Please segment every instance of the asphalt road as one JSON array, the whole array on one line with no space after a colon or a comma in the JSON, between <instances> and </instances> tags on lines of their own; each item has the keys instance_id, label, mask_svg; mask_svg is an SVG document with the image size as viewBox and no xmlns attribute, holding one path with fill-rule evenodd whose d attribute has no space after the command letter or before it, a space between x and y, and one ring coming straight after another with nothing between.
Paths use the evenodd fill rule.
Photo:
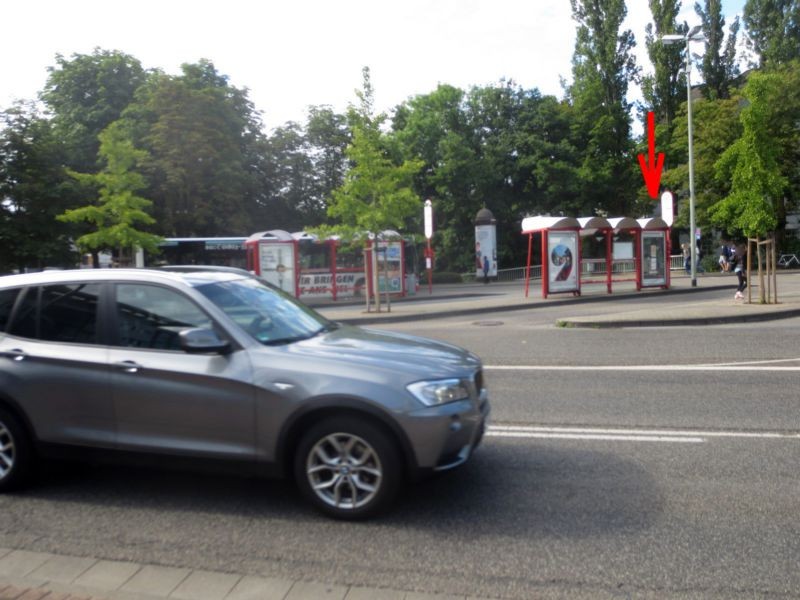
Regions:
<instances>
[{"instance_id":1,"label":"asphalt road","mask_svg":"<svg viewBox=\"0 0 800 600\"><path fill-rule=\"evenodd\" d=\"M0 536L3 546L250 574L308 578L317 581L504 598L800 598L800 479L800 399L797 394L800 319L755 325L611 330L562 330L553 326L557 315L548 309L392 325L388 328L449 340L479 352L486 364L493 405L493 426L484 444L464 469L416 485L402 495L394 511L379 520L358 524L332 522L307 510L288 483L118 468L51 466L39 485L23 494L0 496Z\"/></svg>"}]
</instances>

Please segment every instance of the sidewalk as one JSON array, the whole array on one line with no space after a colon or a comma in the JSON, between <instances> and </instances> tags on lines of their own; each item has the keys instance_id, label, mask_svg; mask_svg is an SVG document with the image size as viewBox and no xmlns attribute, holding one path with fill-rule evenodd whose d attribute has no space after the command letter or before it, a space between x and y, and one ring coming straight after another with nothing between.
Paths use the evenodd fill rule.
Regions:
<instances>
[{"instance_id":1,"label":"sidewalk","mask_svg":"<svg viewBox=\"0 0 800 600\"><path fill-rule=\"evenodd\" d=\"M759 304L757 282L745 292L745 300L733 300L737 280L730 274L699 275L697 287L692 288L689 276L673 274L670 290L646 289L636 292L633 282L616 283L612 294L608 294L604 285L583 285L581 296L575 297L571 294L555 294L542 299L540 281L531 282L528 297L524 295L524 282L505 283L445 285L434 286L430 295L427 288L421 288L414 297L392 300L390 313L383 304L381 313L366 312L364 303L319 303L314 307L329 319L350 324L364 325L410 321L443 317L478 315L498 311L515 311L560 308L555 324L566 327L609 327L701 325L772 320L800 316L800 272L789 271L777 274L778 304ZM592 305L597 315L574 317L570 315L570 307ZM653 302L659 297L670 297L672 301L653 311ZM695 292L718 292L714 298L693 299ZM674 295L685 297L686 302L674 302ZM752 292L752 302L748 303L748 291ZM647 308L642 306L644 299L649 300Z\"/></svg>"},{"instance_id":2,"label":"sidewalk","mask_svg":"<svg viewBox=\"0 0 800 600\"><path fill-rule=\"evenodd\" d=\"M0 548L0 600L290 600L481 600L477 598L460 595L427 594L386 589L336 585L309 581L250 576L219 572L52 554Z\"/></svg>"},{"instance_id":3,"label":"sidewalk","mask_svg":"<svg viewBox=\"0 0 800 600\"><path fill-rule=\"evenodd\" d=\"M632 283L617 284L613 293L607 294L604 286L585 286L580 297L561 294L543 300L538 282L532 282L526 299L523 283L443 285L435 286L431 295L426 288L413 297L392 302L391 312L367 313L362 303L321 303L316 308L329 319L355 324L389 323L442 317L478 315L498 311L517 311L558 308L553 324L568 327L606 327L704 325L800 317L800 272L785 272L778 275L778 304L758 305L757 285L752 291L753 304L739 300L734 300L735 278L728 275L707 275L698 277L698 286L693 288L688 277L681 275L672 278L672 289L636 291ZM306 581L249 576L159 565L113 561L26 551L0 547L0 600L273 600L479 600L459 595L427 594L397 590L355 587ZM590 304L594 314L587 316L569 316L578 306L584 310ZM696 292L709 292L699 299ZM659 304L659 297L671 300Z\"/></svg>"}]
</instances>

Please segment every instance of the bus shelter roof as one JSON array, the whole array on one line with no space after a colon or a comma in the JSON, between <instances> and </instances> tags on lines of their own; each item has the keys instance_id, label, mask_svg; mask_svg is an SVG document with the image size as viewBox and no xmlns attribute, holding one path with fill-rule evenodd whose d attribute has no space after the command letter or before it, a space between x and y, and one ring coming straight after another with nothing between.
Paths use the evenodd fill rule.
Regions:
<instances>
[{"instance_id":1,"label":"bus shelter roof","mask_svg":"<svg viewBox=\"0 0 800 600\"><path fill-rule=\"evenodd\" d=\"M522 220L522 233L529 233L551 229L581 229L581 224L577 219L570 217L533 216L535 217L528 217Z\"/></svg>"},{"instance_id":2,"label":"bus shelter roof","mask_svg":"<svg viewBox=\"0 0 800 600\"><path fill-rule=\"evenodd\" d=\"M643 230L656 230L669 229L669 225L662 218L658 217L651 218L638 219L638 222Z\"/></svg>"},{"instance_id":3,"label":"bus shelter roof","mask_svg":"<svg viewBox=\"0 0 800 600\"><path fill-rule=\"evenodd\" d=\"M641 225L636 219L629 217L617 217L608 219L612 229L616 231L625 230L637 230L641 229Z\"/></svg>"},{"instance_id":4,"label":"bus shelter roof","mask_svg":"<svg viewBox=\"0 0 800 600\"><path fill-rule=\"evenodd\" d=\"M293 235L284 230L279 230L272 230L254 233L248 239L248 241L253 240L267 240L290 241L294 240Z\"/></svg>"},{"instance_id":5,"label":"bus shelter roof","mask_svg":"<svg viewBox=\"0 0 800 600\"><path fill-rule=\"evenodd\" d=\"M587 217L578 218L581 228L581 235L590 235L598 230L612 229L611 225L607 219L597 216Z\"/></svg>"}]
</instances>

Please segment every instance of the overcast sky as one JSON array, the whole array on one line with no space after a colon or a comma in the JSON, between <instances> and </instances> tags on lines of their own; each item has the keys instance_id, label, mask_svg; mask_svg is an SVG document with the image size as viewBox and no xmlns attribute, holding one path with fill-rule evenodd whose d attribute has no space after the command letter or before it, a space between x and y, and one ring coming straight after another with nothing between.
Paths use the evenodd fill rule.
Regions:
<instances>
[{"instance_id":1,"label":"overcast sky","mask_svg":"<svg viewBox=\"0 0 800 600\"><path fill-rule=\"evenodd\" d=\"M144 66L178 74L181 64L207 58L237 87L250 89L250 96L269 129L294 119L303 123L308 105L328 104L342 112L355 99L354 90L361 86L361 68L370 66L377 109L387 111L408 97L433 91L440 82L464 88L495 83L502 78L561 97L560 77L570 79L575 33L569 0L404 0L398 3L379 0L287 0L283 2L232 0L219 1L145 0L124 3L111 0L29 0L3 3L3 33L0 38L0 108L7 108L14 99L33 99L43 87L56 54L91 53L95 47L125 52L139 59ZM644 45L644 28L650 17L647 0L629 0L627 25L636 35L639 64L649 71ZM727 26L742 9L745 0L722 0ZM684 0L682 16L691 25L700 24L692 1Z\"/></svg>"}]
</instances>

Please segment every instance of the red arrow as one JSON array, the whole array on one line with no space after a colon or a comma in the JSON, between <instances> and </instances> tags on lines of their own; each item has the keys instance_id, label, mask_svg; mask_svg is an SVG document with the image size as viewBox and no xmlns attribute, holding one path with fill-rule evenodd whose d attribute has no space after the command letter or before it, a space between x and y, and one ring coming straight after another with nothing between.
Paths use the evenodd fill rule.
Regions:
<instances>
[{"instance_id":1,"label":"red arrow","mask_svg":"<svg viewBox=\"0 0 800 600\"><path fill-rule=\"evenodd\" d=\"M648 130L649 166L643 154L639 154L638 158L643 175L648 191L649 196L654 199L658 197L660 182L664 159L664 153L658 153L657 164L655 158L655 129L654 114L652 111L648 113Z\"/></svg>"}]
</instances>

